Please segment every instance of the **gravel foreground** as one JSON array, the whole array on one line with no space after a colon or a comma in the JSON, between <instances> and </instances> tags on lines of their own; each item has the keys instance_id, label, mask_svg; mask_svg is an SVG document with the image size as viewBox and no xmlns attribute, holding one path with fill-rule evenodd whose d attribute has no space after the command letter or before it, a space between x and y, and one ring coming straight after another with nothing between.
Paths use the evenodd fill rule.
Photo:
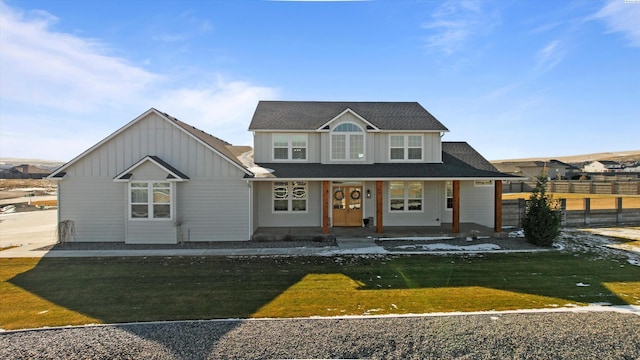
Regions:
<instances>
[{"instance_id":1,"label":"gravel foreground","mask_svg":"<svg viewBox=\"0 0 640 360\"><path fill-rule=\"evenodd\" d=\"M307 319L173 322L38 330L0 333L0 358L5 359L271 359L314 358L433 359L640 359L640 316L627 313L603 312L561 312L556 313L496 314L385 318Z\"/></svg>"}]
</instances>

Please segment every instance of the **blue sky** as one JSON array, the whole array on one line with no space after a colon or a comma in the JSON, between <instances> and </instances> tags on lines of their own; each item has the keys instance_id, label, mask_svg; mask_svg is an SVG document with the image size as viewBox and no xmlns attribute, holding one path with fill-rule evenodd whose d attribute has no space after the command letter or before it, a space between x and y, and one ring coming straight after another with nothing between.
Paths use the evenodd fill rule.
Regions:
<instances>
[{"instance_id":1,"label":"blue sky","mask_svg":"<svg viewBox=\"0 0 640 360\"><path fill-rule=\"evenodd\" d=\"M529 157L545 157L640 149L640 1L628 0L453 1L383 0L343 2L335 1L154 1L0 0L0 156L68 161L153 106L236 145L251 145L252 135L246 130L258 100L418 101L450 129L444 141L467 141L489 160Z\"/></svg>"}]
</instances>

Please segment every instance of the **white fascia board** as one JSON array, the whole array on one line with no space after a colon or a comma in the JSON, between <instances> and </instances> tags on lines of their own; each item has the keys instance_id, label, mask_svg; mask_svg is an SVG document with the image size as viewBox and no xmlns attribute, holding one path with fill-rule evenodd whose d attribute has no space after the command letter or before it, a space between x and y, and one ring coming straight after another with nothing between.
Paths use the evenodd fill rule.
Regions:
<instances>
[{"instance_id":1,"label":"white fascia board","mask_svg":"<svg viewBox=\"0 0 640 360\"><path fill-rule=\"evenodd\" d=\"M316 129L316 131L327 131L322 129L329 125L347 113L350 113L363 122L367 125L373 128L373 130L365 129L365 131L372 132L380 131L380 129L364 118L349 108L348 108L342 112Z\"/></svg>"},{"instance_id":2,"label":"white fascia board","mask_svg":"<svg viewBox=\"0 0 640 360\"><path fill-rule=\"evenodd\" d=\"M411 177L395 177L373 178L296 178L263 177L259 178L251 178L246 180L251 181L266 181L268 182L279 181L354 181L368 182L375 181L459 181L492 180L509 180L513 181L516 180L520 181L529 179L525 177L516 178L490 177L461 177L433 178L423 177L419 178Z\"/></svg>"}]
</instances>

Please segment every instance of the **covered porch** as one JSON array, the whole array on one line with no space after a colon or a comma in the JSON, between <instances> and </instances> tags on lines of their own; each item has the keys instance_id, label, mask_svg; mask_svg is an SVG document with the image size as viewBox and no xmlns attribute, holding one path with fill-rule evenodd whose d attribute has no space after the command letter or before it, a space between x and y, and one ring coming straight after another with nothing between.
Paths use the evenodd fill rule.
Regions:
<instances>
[{"instance_id":1,"label":"covered porch","mask_svg":"<svg viewBox=\"0 0 640 360\"><path fill-rule=\"evenodd\" d=\"M459 238L487 236L494 237L502 237L506 235L501 231L497 232L492 228L473 223L459 223L459 232L452 232L452 223L443 223L439 226L404 226L394 227L390 226L384 227L383 232L377 232L376 227L330 227L326 233L321 227L259 227L252 235L252 241L306 241L325 242L332 241L336 239L371 239L395 237L446 237Z\"/></svg>"}]
</instances>

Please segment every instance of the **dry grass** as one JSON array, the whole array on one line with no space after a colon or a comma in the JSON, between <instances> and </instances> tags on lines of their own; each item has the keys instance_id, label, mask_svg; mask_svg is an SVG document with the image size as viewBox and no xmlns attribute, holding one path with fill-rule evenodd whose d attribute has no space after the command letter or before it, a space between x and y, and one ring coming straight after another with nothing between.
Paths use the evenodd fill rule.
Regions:
<instances>
[{"instance_id":1,"label":"dry grass","mask_svg":"<svg viewBox=\"0 0 640 360\"><path fill-rule=\"evenodd\" d=\"M53 199L55 200L44 200L34 201L31 203L33 206L40 207L42 206L47 207L53 207L57 206L57 200Z\"/></svg>"},{"instance_id":2,"label":"dry grass","mask_svg":"<svg viewBox=\"0 0 640 360\"><path fill-rule=\"evenodd\" d=\"M54 191L56 188L56 182L51 180L37 179L0 179L0 190L10 190L28 188L42 188Z\"/></svg>"},{"instance_id":3,"label":"dry grass","mask_svg":"<svg viewBox=\"0 0 640 360\"><path fill-rule=\"evenodd\" d=\"M568 304L583 305L594 302L640 305L640 267L630 265L623 259L603 259L592 254L548 252L536 254L498 254L475 257L458 256L362 257L227 258L223 257L80 258L0 259L0 328L13 329L74 324L191 319L396 314L556 307ZM575 286L585 282L589 287Z\"/></svg>"},{"instance_id":4,"label":"dry grass","mask_svg":"<svg viewBox=\"0 0 640 360\"><path fill-rule=\"evenodd\" d=\"M554 199L567 199L567 210L584 210L584 198L590 198L590 206L592 210L616 209L616 200L618 197L622 197L622 206L626 209L635 209L640 208L640 196L636 195L602 194L588 194L566 193L551 193ZM502 195L503 200L528 199L531 195L531 193L511 193Z\"/></svg>"}]
</instances>

